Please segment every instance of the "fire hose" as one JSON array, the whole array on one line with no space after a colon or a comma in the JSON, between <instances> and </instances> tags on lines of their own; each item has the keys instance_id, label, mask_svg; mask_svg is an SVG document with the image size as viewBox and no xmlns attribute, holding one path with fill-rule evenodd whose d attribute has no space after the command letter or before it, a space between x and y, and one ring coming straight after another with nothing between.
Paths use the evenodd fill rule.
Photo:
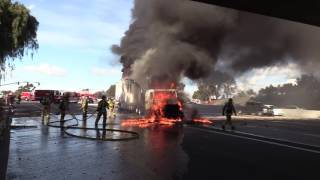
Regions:
<instances>
[{"instance_id":1,"label":"fire hose","mask_svg":"<svg viewBox=\"0 0 320 180\"><path fill-rule=\"evenodd\" d=\"M82 127L78 127L79 123L79 121L85 121L82 119L78 119L73 113L69 112L72 117L72 118L61 121L55 114L50 113L50 115L54 117L59 120L49 122L48 121L47 126L55 128L61 128L62 131L66 134L70 136L79 138L84 139L94 140L111 141L125 141L137 139L139 138L139 134L137 132L125 130L109 128L99 128L95 127L95 128ZM114 132L126 134L131 135L127 137L121 137L117 138L111 137L112 138L101 137L103 138L85 136L77 135L67 131L72 129L83 130L89 131L87 130L94 130L98 132L102 131L103 133L101 134L105 134L106 132L110 132L114 133ZM75 123L73 124L68 125L64 126L65 123L71 121L75 121ZM102 126L104 127L108 125L117 125L114 123L108 123L104 125ZM89 119L94 116L95 116L95 113L93 113L86 119ZM60 123L60 125L55 125L56 123Z\"/></svg>"}]
</instances>

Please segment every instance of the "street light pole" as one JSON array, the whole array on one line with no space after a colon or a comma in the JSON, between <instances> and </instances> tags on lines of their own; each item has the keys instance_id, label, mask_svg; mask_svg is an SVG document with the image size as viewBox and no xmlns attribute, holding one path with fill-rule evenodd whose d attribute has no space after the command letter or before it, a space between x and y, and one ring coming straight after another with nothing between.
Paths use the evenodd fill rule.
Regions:
<instances>
[{"instance_id":1,"label":"street light pole","mask_svg":"<svg viewBox=\"0 0 320 180\"><path fill-rule=\"evenodd\" d=\"M39 87L40 83L41 82L35 82L21 81L23 82L18 81L18 82L4 84L0 84L0 88L2 86L12 85L15 84L20 85L20 83L24 83L31 84L29 83L33 84L31 83L37 83Z\"/></svg>"}]
</instances>

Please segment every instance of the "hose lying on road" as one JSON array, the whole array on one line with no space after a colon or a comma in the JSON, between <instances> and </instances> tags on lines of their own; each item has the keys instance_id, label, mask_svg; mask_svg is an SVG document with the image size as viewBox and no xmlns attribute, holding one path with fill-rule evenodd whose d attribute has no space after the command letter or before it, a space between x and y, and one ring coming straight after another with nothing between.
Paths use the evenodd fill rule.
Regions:
<instances>
[{"instance_id":1,"label":"hose lying on road","mask_svg":"<svg viewBox=\"0 0 320 180\"><path fill-rule=\"evenodd\" d=\"M125 141L129 140L138 139L139 138L139 134L137 132L124 130L119 129L105 128L106 125L117 125L114 123L109 123L104 126L104 128L97 128L99 127L93 128L83 127L79 127L79 121L85 121L82 119L77 118L74 114L70 112L70 114L72 118L64 120L65 121L60 121L59 117L51 113L51 116L59 120L48 122L46 126L57 128L61 128L62 131L66 134L70 136L71 136L84 139L96 140L109 141ZM77 135L67 131L73 129L75 129L89 131L95 130L99 135L101 130L103 135L104 135L108 132L123 134L127 134L126 135L125 137L118 136L118 138L114 137L110 137L110 138L104 136L100 137L94 137ZM67 122L71 122L69 121L75 121L75 123L68 125L63 125ZM91 115L86 118L89 119L95 115L93 112ZM61 125L56 125L58 123Z\"/></svg>"}]
</instances>

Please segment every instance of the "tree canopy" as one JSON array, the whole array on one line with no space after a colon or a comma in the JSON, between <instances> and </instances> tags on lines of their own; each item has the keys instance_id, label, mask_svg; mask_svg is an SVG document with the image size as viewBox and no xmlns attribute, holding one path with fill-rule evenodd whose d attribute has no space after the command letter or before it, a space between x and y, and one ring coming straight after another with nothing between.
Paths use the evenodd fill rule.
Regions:
<instances>
[{"instance_id":1,"label":"tree canopy","mask_svg":"<svg viewBox=\"0 0 320 180\"><path fill-rule=\"evenodd\" d=\"M22 93L23 92L32 92L35 88L36 87L32 84L27 83L26 85L20 86L18 88L15 92L16 95L18 95Z\"/></svg>"},{"instance_id":2,"label":"tree canopy","mask_svg":"<svg viewBox=\"0 0 320 180\"><path fill-rule=\"evenodd\" d=\"M113 97L114 99L115 95L115 91L116 87L115 85L111 85L107 91L106 92L106 96L109 97Z\"/></svg>"},{"instance_id":3,"label":"tree canopy","mask_svg":"<svg viewBox=\"0 0 320 180\"><path fill-rule=\"evenodd\" d=\"M36 38L37 36L37 29L39 24L36 18L30 14L30 11L22 4L18 2L13 2L10 0L0 0L0 80L6 68L6 64L8 64L10 68L14 68L12 63L15 58L22 58L30 49L32 54L36 50L37 50L39 46Z\"/></svg>"},{"instance_id":4,"label":"tree canopy","mask_svg":"<svg viewBox=\"0 0 320 180\"><path fill-rule=\"evenodd\" d=\"M296 84L290 84L290 83L279 86L273 86L271 85L265 88L261 89L255 99L262 102L279 106L286 106L293 105L304 108L313 109L320 109L320 80L312 75L303 75L296 80Z\"/></svg>"}]
</instances>

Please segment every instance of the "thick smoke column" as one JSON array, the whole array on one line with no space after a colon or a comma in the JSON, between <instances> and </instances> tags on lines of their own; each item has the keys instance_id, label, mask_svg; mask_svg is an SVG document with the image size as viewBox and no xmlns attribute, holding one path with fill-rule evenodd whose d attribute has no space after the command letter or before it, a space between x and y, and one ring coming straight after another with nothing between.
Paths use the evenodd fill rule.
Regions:
<instances>
[{"instance_id":1,"label":"thick smoke column","mask_svg":"<svg viewBox=\"0 0 320 180\"><path fill-rule=\"evenodd\" d=\"M318 65L320 38L320 32L318 28L310 26L277 19L199 3L186 0L135 0L132 13L133 21L121 42L120 46L116 45L112 47L113 52L121 56L121 62L124 68L124 72L144 86L154 81L167 82L178 82L184 76L194 80L204 79L213 74L217 75L216 71L225 72L233 76L238 75L251 69L285 64L291 61L311 70Z\"/></svg>"}]
</instances>

